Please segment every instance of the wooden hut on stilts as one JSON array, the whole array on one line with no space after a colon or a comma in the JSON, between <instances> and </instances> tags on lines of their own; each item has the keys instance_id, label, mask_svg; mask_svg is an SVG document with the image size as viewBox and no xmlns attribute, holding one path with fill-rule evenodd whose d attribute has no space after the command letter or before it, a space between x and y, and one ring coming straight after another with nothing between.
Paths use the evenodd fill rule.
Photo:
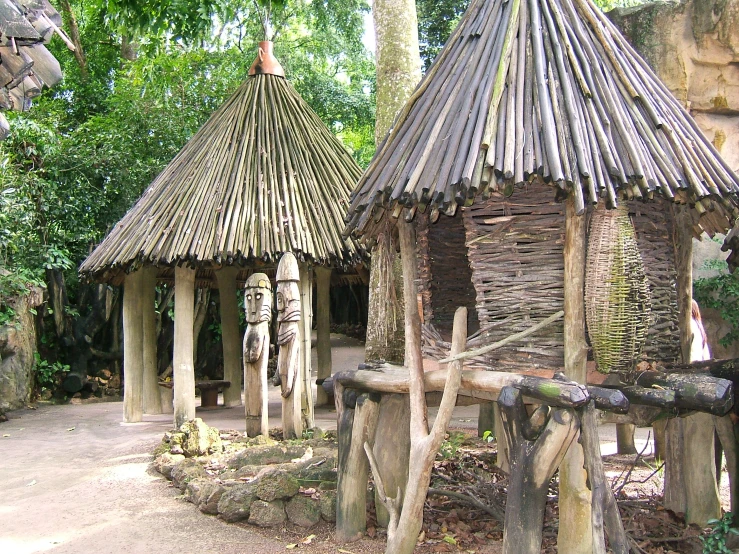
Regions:
<instances>
[{"instance_id":1,"label":"wooden hut on stilts","mask_svg":"<svg viewBox=\"0 0 739 554\"><path fill-rule=\"evenodd\" d=\"M507 371L562 370L572 380L585 383L587 358L586 305L606 309L617 295L631 302L629 319L649 322L641 345L612 341L607 345L631 369L644 351L649 359L689 362L691 286L691 240L703 234L727 233L739 214L739 180L688 114L615 27L590 0L473 0L458 26L400 114L351 197L345 233L371 247L381 234L391 234L399 219L411 223L417 240L401 256L417 258L417 292L424 336L406 337L406 341L423 341L425 359L448 357L454 308L469 306L469 327L478 332L467 340L467 349L492 343L530 328L563 310L565 318L513 343L466 362L482 368ZM629 231L633 260L623 260L625 250L600 256L610 243L623 242L619 224L611 226L614 239L594 241L587 222L616 216L618 207ZM586 295L586 280L605 276L627 285L628 292L602 296ZM586 252L611 264L606 272L586 271ZM604 329L614 337L625 329L616 316ZM627 270L637 260L649 286L634 282L637 271ZM588 316L591 337L601 329L600 318ZM567 470L560 473L560 483L568 482Z\"/></svg>"},{"instance_id":2,"label":"wooden hut on stilts","mask_svg":"<svg viewBox=\"0 0 739 554\"><path fill-rule=\"evenodd\" d=\"M301 375L306 393L303 403L305 425L313 426L310 350L312 287L317 284L319 382L330 375L331 365L328 321L329 291L333 271L351 279L362 260L361 252L352 239L342 238L343 219L351 192L362 172L348 152L285 78L283 69L273 55L271 42L262 42L247 79L196 133L80 267L82 277L124 287L124 422L140 422L144 413L160 413L154 320L154 290L157 282L175 282L175 326L173 372L175 428L195 416L195 382L193 364L193 300L195 287L217 287L220 291L225 380L232 384L223 392L226 406L240 405L242 376L237 290L253 272L267 273L273 279L277 263L285 251L295 253L300 265L303 318L300 325L302 344Z\"/></svg>"}]
</instances>

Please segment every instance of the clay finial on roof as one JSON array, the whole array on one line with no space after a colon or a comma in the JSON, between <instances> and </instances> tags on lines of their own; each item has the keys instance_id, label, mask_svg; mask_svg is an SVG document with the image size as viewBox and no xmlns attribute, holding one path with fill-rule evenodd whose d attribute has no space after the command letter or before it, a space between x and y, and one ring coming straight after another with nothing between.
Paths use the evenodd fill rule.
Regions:
<instances>
[{"instance_id":1,"label":"clay finial on roof","mask_svg":"<svg viewBox=\"0 0 739 554\"><path fill-rule=\"evenodd\" d=\"M257 57L253 63L248 73L249 76L261 74L269 74L284 77L285 75L284 70L279 62L275 57L273 53L273 41L261 41L259 44Z\"/></svg>"}]
</instances>

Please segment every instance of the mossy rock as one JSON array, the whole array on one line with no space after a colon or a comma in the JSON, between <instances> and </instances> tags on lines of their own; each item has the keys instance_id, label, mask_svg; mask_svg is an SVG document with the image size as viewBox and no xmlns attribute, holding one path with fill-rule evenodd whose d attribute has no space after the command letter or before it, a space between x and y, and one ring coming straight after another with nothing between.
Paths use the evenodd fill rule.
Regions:
<instances>
[{"instance_id":1,"label":"mossy rock","mask_svg":"<svg viewBox=\"0 0 739 554\"><path fill-rule=\"evenodd\" d=\"M225 491L224 487L210 479L198 478L188 482L185 493L185 499L196 505L203 513L212 514L214 515L218 513L218 506L220 499Z\"/></svg>"},{"instance_id":2,"label":"mossy rock","mask_svg":"<svg viewBox=\"0 0 739 554\"><path fill-rule=\"evenodd\" d=\"M227 463L231 468L238 469L244 466L263 466L275 464L288 463L293 459L300 458L305 454L307 447L299 445L283 445L277 444L275 445L251 447L236 453L228 458Z\"/></svg>"},{"instance_id":3,"label":"mossy rock","mask_svg":"<svg viewBox=\"0 0 739 554\"><path fill-rule=\"evenodd\" d=\"M228 522L233 522L245 520L249 518L252 505L256 499L255 487L253 483L241 483L227 488L222 494L218 502L217 509L220 518Z\"/></svg>"},{"instance_id":4,"label":"mossy rock","mask_svg":"<svg viewBox=\"0 0 739 554\"><path fill-rule=\"evenodd\" d=\"M155 458L154 465L157 471L163 475L166 478L170 480L172 479L171 473L174 466L185 459L184 455L171 454L167 451L159 455Z\"/></svg>"},{"instance_id":5,"label":"mossy rock","mask_svg":"<svg viewBox=\"0 0 739 554\"><path fill-rule=\"evenodd\" d=\"M262 527L271 527L282 524L286 520L285 505L282 500L274 500L269 502L261 500L255 500L251 506L248 523Z\"/></svg>"},{"instance_id":6,"label":"mossy rock","mask_svg":"<svg viewBox=\"0 0 739 554\"><path fill-rule=\"evenodd\" d=\"M336 490L321 490L319 501L319 506L321 517L328 522L335 522L336 518L337 494Z\"/></svg>"},{"instance_id":7,"label":"mossy rock","mask_svg":"<svg viewBox=\"0 0 739 554\"><path fill-rule=\"evenodd\" d=\"M184 434L184 439L182 443L182 448L185 455L193 457L220 453L224 450L218 429L210 427L199 418L195 418L182 424L179 431Z\"/></svg>"},{"instance_id":8,"label":"mossy rock","mask_svg":"<svg viewBox=\"0 0 739 554\"><path fill-rule=\"evenodd\" d=\"M275 471L262 476L256 483L256 494L259 499L268 502L281 499L290 498L299 492L299 483L296 477L284 471Z\"/></svg>"},{"instance_id":9,"label":"mossy rock","mask_svg":"<svg viewBox=\"0 0 739 554\"><path fill-rule=\"evenodd\" d=\"M203 478L209 478L204 468L196 460L189 458L184 458L173 466L171 470L171 478L174 486L184 491L188 483L194 479Z\"/></svg>"},{"instance_id":10,"label":"mossy rock","mask_svg":"<svg viewBox=\"0 0 739 554\"><path fill-rule=\"evenodd\" d=\"M285 511L288 518L291 522L301 527L309 528L318 523L321 517L321 511L318 502L311 497L298 494L289 500L285 507Z\"/></svg>"}]
</instances>

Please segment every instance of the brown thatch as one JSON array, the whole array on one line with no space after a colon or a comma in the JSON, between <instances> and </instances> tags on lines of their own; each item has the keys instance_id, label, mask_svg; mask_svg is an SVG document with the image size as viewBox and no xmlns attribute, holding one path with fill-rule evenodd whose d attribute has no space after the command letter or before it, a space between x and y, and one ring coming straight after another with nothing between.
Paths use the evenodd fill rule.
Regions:
<instances>
[{"instance_id":1,"label":"brown thatch","mask_svg":"<svg viewBox=\"0 0 739 554\"><path fill-rule=\"evenodd\" d=\"M459 205L471 206L479 194L486 198L494 191L510 194L514 186L539 178L554 185L560 197L572 193L579 213L584 213L586 204L605 200L608 206L615 206L619 193L626 198L651 198L655 192L673 201L695 205L694 232L725 232L739 213L735 198L739 180L696 126L693 120L614 26L589 0L473 0L460 24L397 119L392 130L353 194L346 231L371 237L382 230L376 224L386 215L411 217L430 208L433 222L440 212L452 215Z\"/></svg>"},{"instance_id":2,"label":"brown thatch","mask_svg":"<svg viewBox=\"0 0 739 554\"><path fill-rule=\"evenodd\" d=\"M173 266L184 261L195 267L228 264L274 263L284 252L293 251L299 258L337 267L352 265L360 261L360 253L353 241L342 239L343 216L347 208L349 195L362 172L339 141L284 78L273 74L257 74L249 77L231 97L219 108L154 181L139 200L81 266L80 273L97 280L119 282L123 273L141 265Z\"/></svg>"},{"instance_id":3,"label":"brown thatch","mask_svg":"<svg viewBox=\"0 0 739 554\"><path fill-rule=\"evenodd\" d=\"M55 32L73 49L72 43L60 29L61 17L47 0L0 0L0 139L5 138L9 131L9 125L1 110L23 111L30 108L31 99L39 95L44 86L52 87L62 79L62 73L59 63L44 45L49 42Z\"/></svg>"}]
</instances>

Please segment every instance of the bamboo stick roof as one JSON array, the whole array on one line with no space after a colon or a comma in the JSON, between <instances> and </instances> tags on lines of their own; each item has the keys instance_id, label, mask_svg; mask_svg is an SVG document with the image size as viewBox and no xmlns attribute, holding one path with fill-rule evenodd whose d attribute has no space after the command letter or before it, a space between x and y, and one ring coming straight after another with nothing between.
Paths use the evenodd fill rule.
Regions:
<instances>
[{"instance_id":1,"label":"bamboo stick roof","mask_svg":"<svg viewBox=\"0 0 739 554\"><path fill-rule=\"evenodd\" d=\"M0 0L0 140L7 137L10 128L2 110L24 111L30 108L31 100L42 93L43 86L52 87L62 79L62 71L58 62L45 46L56 32L71 49L75 48L61 29L62 19L60 15L47 0Z\"/></svg>"},{"instance_id":2,"label":"bamboo stick roof","mask_svg":"<svg viewBox=\"0 0 739 554\"><path fill-rule=\"evenodd\" d=\"M258 68L212 116L152 183L137 202L79 268L81 275L101 281L119 281L122 273L141 265L171 266L184 262L199 268L233 263L241 265L273 263L285 252L292 251L301 259L324 265L343 267L359 263L361 253L353 240L342 238L343 219L350 194L362 172L340 142L274 66L265 74Z\"/></svg>"},{"instance_id":3,"label":"bamboo stick roof","mask_svg":"<svg viewBox=\"0 0 739 554\"><path fill-rule=\"evenodd\" d=\"M430 209L433 222L440 212L452 216L459 205L467 206L496 190L509 194L514 187L538 177L553 185L560 197L572 193L580 215L587 204L603 200L612 208L620 198L652 198L655 192L676 202L694 205L694 232L727 232L738 213L736 198L739 180L688 114L607 17L588 0L473 0L458 26L400 114L352 196L345 232L370 238L378 233L385 214L410 219L419 211Z\"/></svg>"}]
</instances>

